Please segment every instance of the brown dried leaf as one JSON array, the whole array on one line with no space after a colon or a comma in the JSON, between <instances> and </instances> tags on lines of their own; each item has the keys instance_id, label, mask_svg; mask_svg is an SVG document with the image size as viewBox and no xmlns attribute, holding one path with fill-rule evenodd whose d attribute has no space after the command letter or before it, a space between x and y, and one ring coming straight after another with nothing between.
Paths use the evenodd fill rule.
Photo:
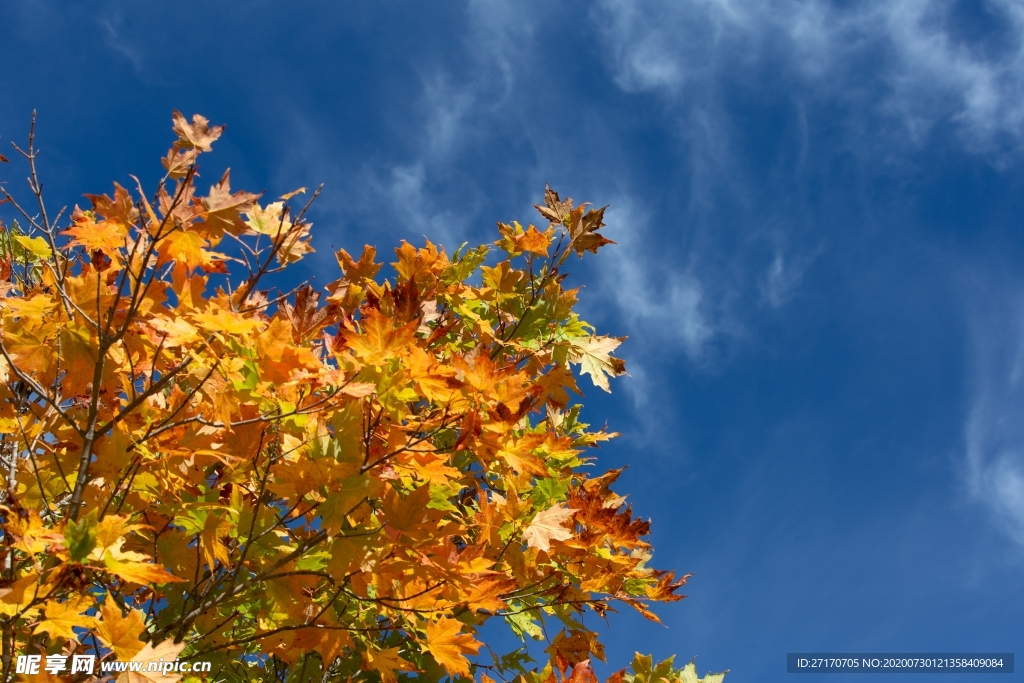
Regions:
<instances>
[{"instance_id":1,"label":"brown dried leaf","mask_svg":"<svg viewBox=\"0 0 1024 683\"><path fill-rule=\"evenodd\" d=\"M174 132L178 135L180 145L185 148L194 148L202 152L211 151L213 142L219 138L225 129L224 125L210 127L208 119L198 114L194 114L191 125L179 111L175 109L172 115Z\"/></svg>"}]
</instances>

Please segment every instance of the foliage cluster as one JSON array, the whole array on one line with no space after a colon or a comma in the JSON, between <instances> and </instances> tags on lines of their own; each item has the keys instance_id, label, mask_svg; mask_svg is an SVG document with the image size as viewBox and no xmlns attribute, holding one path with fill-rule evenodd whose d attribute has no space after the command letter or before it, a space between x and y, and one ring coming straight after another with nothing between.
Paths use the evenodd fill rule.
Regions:
<instances>
[{"instance_id":1,"label":"foliage cluster","mask_svg":"<svg viewBox=\"0 0 1024 683\"><path fill-rule=\"evenodd\" d=\"M0 451L2 459L2 681L9 681L17 654L89 653L122 661L176 658L212 661L216 681L439 680L446 677L580 683L596 680L589 661L605 656L592 622L620 603L656 620L649 603L675 601L686 578L649 567L648 522L638 519L611 486L620 472L590 475L588 450L616 435L582 423L574 365L604 391L625 365L612 355L622 339L600 335L574 311L578 290L564 288L566 260L602 249L603 209L589 209L548 190L539 208L547 227L500 224L497 243L448 252L434 244L398 246L391 279L382 277L374 248L336 254L341 276L320 292L306 283L288 292L262 288L267 279L312 252L306 204L293 210L304 189L263 204L259 195L231 190L228 173L201 194L197 163L224 129L174 112L175 142L163 161L167 173L151 196L116 185L110 196L88 196L90 206L51 218L43 201L32 135L25 150L33 208L0 189L21 218L0 230ZM500 618L522 639L546 639L549 661L536 666L523 650L497 654L477 639L479 625ZM639 657L613 680L642 683L698 680L692 664L680 670Z\"/></svg>"}]
</instances>

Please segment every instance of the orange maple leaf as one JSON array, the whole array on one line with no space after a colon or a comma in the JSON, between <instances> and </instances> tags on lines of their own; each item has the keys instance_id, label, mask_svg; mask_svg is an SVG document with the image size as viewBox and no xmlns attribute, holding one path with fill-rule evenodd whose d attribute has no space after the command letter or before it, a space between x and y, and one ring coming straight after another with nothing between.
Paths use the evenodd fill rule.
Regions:
<instances>
[{"instance_id":1,"label":"orange maple leaf","mask_svg":"<svg viewBox=\"0 0 1024 683\"><path fill-rule=\"evenodd\" d=\"M438 663L442 665L450 675L469 675L469 660L463 655L470 654L476 655L483 644L475 640L471 634L462 633L463 624L457 620L442 616L438 621L429 623L427 627L427 641L426 648Z\"/></svg>"}]
</instances>

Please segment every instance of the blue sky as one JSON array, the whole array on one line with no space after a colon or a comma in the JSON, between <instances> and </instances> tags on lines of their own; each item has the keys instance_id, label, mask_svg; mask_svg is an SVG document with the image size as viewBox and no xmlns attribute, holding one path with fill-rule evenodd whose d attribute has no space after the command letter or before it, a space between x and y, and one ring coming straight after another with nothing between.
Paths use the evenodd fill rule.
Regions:
<instances>
[{"instance_id":1,"label":"blue sky","mask_svg":"<svg viewBox=\"0 0 1024 683\"><path fill-rule=\"evenodd\" d=\"M234 186L274 193L326 183L314 215L317 253L304 275L332 279L331 249L430 238L447 246L493 240L495 219L531 221L545 183L577 199L609 205L607 234L619 243L575 270L587 316L603 333L630 336L622 350L631 376L617 382L610 397L589 391L586 414L624 434L599 454L605 467L631 464L619 487L653 523L657 565L695 572L686 601L661 609L663 627L620 613L605 630L611 664L624 664L635 650L698 659L700 670L732 669L731 680L783 681L787 651L1024 651L1024 114L1024 6L1012 0L764 0L596 0L592 2L303 3L291 2L64 3L27 0L2 9L0 132L4 142L23 139L32 108L38 109L42 166L52 203L73 203L135 173L151 186L169 141L171 108L229 124L211 163L231 166Z\"/></svg>"}]
</instances>

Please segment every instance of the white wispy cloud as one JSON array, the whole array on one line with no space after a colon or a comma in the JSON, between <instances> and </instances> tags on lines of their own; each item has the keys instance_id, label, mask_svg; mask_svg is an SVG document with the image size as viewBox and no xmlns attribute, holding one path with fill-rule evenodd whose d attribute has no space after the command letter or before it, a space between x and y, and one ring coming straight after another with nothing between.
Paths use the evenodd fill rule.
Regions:
<instances>
[{"instance_id":1,"label":"white wispy cloud","mask_svg":"<svg viewBox=\"0 0 1024 683\"><path fill-rule=\"evenodd\" d=\"M807 270L822 253L822 248L798 250L787 249L783 243L783 236L779 235L776 240L772 259L761 278L759 284L762 300L774 309L780 308L791 300L800 288Z\"/></svg>"},{"instance_id":2,"label":"white wispy cloud","mask_svg":"<svg viewBox=\"0 0 1024 683\"><path fill-rule=\"evenodd\" d=\"M488 91L487 105L491 107L498 106L506 102L529 54L537 23L543 20L544 7L541 3L504 0L468 0L466 8L469 21L469 34L466 39L485 77L477 79L474 87L481 91ZM500 84L500 90L495 90L495 84ZM500 73L500 78L493 77Z\"/></svg>"},{"instance_id":3,"label":"white wispy cloud","mask_svg":"<svg viewBox=\"0 0 1024 683\"><path fill-rule=\"evenodd\" d=\"M688 0L600 0L592 17L609 50L608 66L616 83L627 92L655 91L682 103L702 102L712 95L719 81L756 73L752 68L772 59L799 78L813 95L855 105L866 114L887 117L900 124L892 133L920 144L937 121L951 121L969 148L987 151L1007 137L1018 147L1024 138L1024 6L1013 0L992 0L983 6L1001 32L999 50L985 49L992 38L965 35L953 3L937 0L877 0L845 7L823 0Z\"/></svg>"},{"instance_id":4,"label":"white wispy cloud","mask_svg":"<svg viewBox=\"0 0 1024 683\"><path fill-rule=\"evenodd\" d=\"M774 258L767 270L762 285L762 293L765 300L771 307L778 308L787 302L792 296L793 292L802 279L802 272L787 266L786 259L781 251L776 251Z\"/></svg>"},{"instance_id":5,"label":"white wispy cloud","mask_svg":"<svg viewBox=\"0 0 1024 683\"><path fill-rule=\"evenodd\" d=\"M1017 541L1024 546L1024 286L987 283L982 286L975 286L968 299L970 311L970 336L972 351L972 397L964 428L966 481L973 497L988 508L999 525Z\"/></svg>"},{"instance_id":6,"label":"white wispy cloud","mask_svg":"<svg viewBox=\"0 0 1024 683\"><path fill-rule=\"evenodd\" d=\"M412 241L422 237L452 249L459 244L468 228L467 219L474 214L470 201L463 204L461 213L453 207L439 207L437 197L423 187L426 181L426 171L422 161L409 165L392 167L388 176L377 188L378 195L387 199L396 218L402 223L403 237Z\"/></svg>"},{"instance_id":7,"label":"white wispy cloud","mask_svg":"<svg viewBox=\"0 0 1024 683\"><path fill-rule=\"evenodd\" d=\"M605 122L603 112L590 112L578 125L579 138L566 140L558 129L549 130L550 117L537 116L531 108L544 105L530 83L545 87L562 77L552 76L537 37L549 10L503 2L473 2L466 3L462 27L466 61L456 64L434 63L420 67L418 89L411 93L398 144L366 163L350 181L341 180L346 216L372 217L377 225L401 225L402 237L418 240L424 233L452 248L496 217L479 215L479 208L488 202L474 180L459 171L468 150L504 134L522 141L528 150L516 160L522 169L509 196L523 197L522 188L538 189L558 178L559 190L609 203L609 236L620 244L601 253L602 265L594 271L611 313L637 332L629 346L648 345L635 356L650 358L654 346L699 367L714 366L716 342L745 333L730 307L745 286L756 301L758 274L742 274L747 254L717 254L709 219L723 200L752 207L751 182L734 142L734 125L713 93L703 89L681 117L667 111L667 121L675 121L683 172L679 175L681 213L656 218L642 213L648 198L628 190L638 184L627 156L618 150L623 132ZM757 19L742 2L691 3L683 18L694 18L693 27L680 33L680 15L672 7L657 11L654 5L605 4L614 21L605 22L623 69L613 72L617 85L630 92L658 91L678 95L723 69L723 57L715 51L736 27L756 36ZM762 293L773 308L785 304L799 287L806 262L796 251L780 252L773 271L768 269ZM657 380L658 372L646 372L638 359L630 365L637 387ZM302 158L323 156L321 142L293 148ZM606 150L599 156L579 158L581 139L591 148ZM675 245L683 258L666 253L665 244ZM810 33L820 20L804 17ZM683 49L688 60L676 59Z\"/></svg>"},{"instance_id":8,"label":"white wispy cloud","mask_svg":"<svg viewBox=\"0 0 1024 683\"><path fill-rule=\"evenodd\" d=\"M420 91L412 101L415 116L410 129L402 132L406 143L387 149L387 156L364 159L353 165L342 165L345 158L329 153L332 147L329 134L299 111L291 111L284 115L292 132L290 143L277 170L277 180L282 183L293 182L295 178L307 178L309 183L325 182L327 192L318 209L330 217L338 234L338 227L354 220L371 224L389 239L402 238L419 243L425 235L435 242L452 248L467 239L478 198L471 179L460 173L453 158L472 133L472 125L465 120L472 115L478 101L472 88L457 86L444 72L432 71L421 77Z\"/></svg>"},{"instance_id":9,"label":"white wispy cloud","mask_svg":"<svg viewBox=\"0 0 1024 683\"><path fill-rule=\"evenodd\" d=\"M652 217L641 208L643 204L631 195L621 191L592 193L611 198L605 216L607 226L602 232L617 243L601 250L591 261L593 279L583 291L581 299L583 318L598 325L598 333L629 337L617 355L625 359L629 377L617 382L613 392L624 391L633 410L627 439L634 445L663 442L664 410L671 387L665 386L666 368L684 360L691 368L706 372L717 365L716 345L723 337L737 334L738 330L723 309L722 294L716 287L710 291L696 259L681 262L662 253L664 242L653 238ZM682 449L671 456L678 460L688 457ZM580 385L586 393L590 389L588 381ZM570 259L570 271L576 259Z\"/></svg>"},{"instance_id":10,"label":"white wispy cloud","mask_svg":"<svg viewBox=\"0 0 1024 683\"><path fill-rule=\"evenodd\" d=\"M539 13L525 12L519 3L468 1L464 8L461 52L464 58L447 66L442 62L419 66L420 88L410 99L409 115L400 136L405 143L392 147L387 157L367 161L344 199L349 213L375 216L399 225L402 238L418 239L422 234L451 248L472 237L481 195L475 179L459 170L459 155L492 134L497 112L507 101L529 51L534 28L530 17Z\"/></svg>"},{"instance_id":11,"label":"white wispy cloud","mask_svg":"<svg viewBox=\"0 0 1024 683\"><path fill-rule=\"evenodd\" d=\"M606 214L606 221L611 228L606 231L618 244L601 253L606 260L601 272L603 289L616 303L619 314L633 327L645 329L650 344L679 349L693 362L705 360L708 343L722 330L715 319L716 312L691 264L667 261L656 253L660 242L646 238L650 233L648 219L630 197L620 195L614 199Z\"/></svg>"},{"instance_id":12,"label":"white wispy cloud","mask_svg":"<svg viewBox=\"0 0 1024 683\"><path fill-rule=\"evenodd\" d=\"M126 39L122 32L123 19L119 14L99 19L98 23L105 33L105 44L110 48L124 57L131 65L136 75L141 75L143 71L142 55L140 50Z\"/></svg>"}]
</instances>

